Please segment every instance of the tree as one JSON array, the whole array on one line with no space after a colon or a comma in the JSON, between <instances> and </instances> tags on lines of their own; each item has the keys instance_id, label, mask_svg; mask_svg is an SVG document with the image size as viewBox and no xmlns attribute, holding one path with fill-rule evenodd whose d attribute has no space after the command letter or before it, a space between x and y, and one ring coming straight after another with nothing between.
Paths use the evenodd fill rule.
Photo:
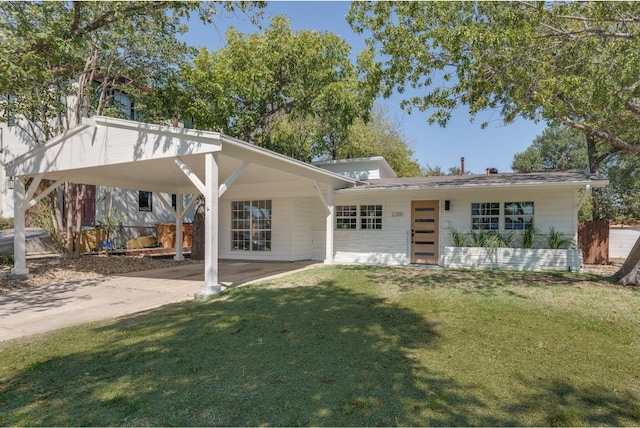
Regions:
<instances>
[{"instance_id":1,"label":"tree","mask_svg":"<svg viewBox=\"0 0 640 428\"><path fill-rule=\"evenodd\" d=\"M537 136L529 147L523 152L515 154L511 166L514 171L521 172L526 172L561 169L575 169L584 171L588 170L587 148L585 136L580 132L559 126L552 126L546 128L541 135Z\"/></svg>"},{"instance_id":2,"label":"tree","mask_svg":"<svg viewBox=\"0 0 640 428\"><path fill-rule=\"evenodd\" d=\"M163 98L177 101L174 106L177 115L192 121L194 128L218 131L304 161L309 161L316 157L335 157L348 142L349 128L357 119L366 119L375 98L375 91L368 90L361 81L350 58L350 46L343 40L334 34L311 31L294 32L285 16L276 16L262 34L245 35L232 28L227 33L227 45L215 52L202 48L192 63L181 66L178 85L166 87ZM196 219L192 235L199 237L203 232L199 226L204 223ZM200 241L195 238L191 258L202 253L198 247Z\"/></svg>"},{"instance_id":3,"label":"tree","mask_svg":"<svg viewBox=\"0 0 640 428\"><path fill-rule=\"evenodd\" d=\"M402 134L401 124L392 120L387 109L381 106L375 106L369 121L358 119L348 128L347 141L335 154L334 159L343 159L376 156L384 156L390 165L399 177L417 177L423 175L418 161L413 158L414 152L409 147Z\"/></svg>"},{"instance_id":4,"label":"tree","mask_svg":"<svg viewBox=\"0 0 640 428\"><path fill-rule=\"evenodd\" d=\"M118 104L114 95L124 92L132 99L146 120L162 120L149 107L157 104L152 100L154 88L163 86L174 75L178 66L192 54L190 48L176 38L187 29L182 21L192 12L198 11L203 21L210 21L219 10L249 10L261 4L214 2L205 3L160 1L156 2L75 2L5 2L0 4L0 93L10 95L0 98L1 121L12 121L33 142L40 144L80 122L82 117L95 114L114 115L127 115ZM51 192L51 205L55 214L53 222L57 230L67 229L67 252L69 256L79 256L79 249L83 188L67 183L65 187L66 201L76 201L67 211L67 220L63 221L59 194Z\"/></svg>"},{"instance_id":5,"label":"tree","mask_svg":"<svg viewBox=\"0 0 640 428\"><path fill-rule=\"evenodd\" d=\"M429 120L445 126L455 107L462 104L467 105L472 116L486 109L498 109L506 123L520 117L562 124L588 135L588 144L596 146L602 155L619 151L640 158L640 142L637 137L640 126L640 59L636 53L640 47L640 3L630 2L432 2L416 3L354 2L347 18L356 31L372 31L367 41L370 51L378 51L380 60L369 67L368 79L381 84L385 95L389 95L396 89L402 92L407 84L424 92L405 101L403 106L434 110ZM630 281L640 283L637 273L639 253L629 257L620 275L637 275Z\"/></svg>"}]
</instances>

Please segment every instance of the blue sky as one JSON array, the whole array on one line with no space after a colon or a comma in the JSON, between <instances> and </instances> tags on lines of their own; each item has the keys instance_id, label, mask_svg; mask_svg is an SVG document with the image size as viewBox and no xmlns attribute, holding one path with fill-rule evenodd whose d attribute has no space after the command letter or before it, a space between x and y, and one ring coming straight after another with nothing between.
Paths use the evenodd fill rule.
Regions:
<instances>
[{"instance_id":1,"label":"blue sky","mask_svg":"<svg viewBox=\"0 0 640 428\"><path fill-rule=\"evenodd\" d=\"M400 108L401 95L397 94L388 99L379 99L378 103L384 105L393 119L401 124L401 128L407 142L421 165L439 166L445 171L450 167L460 165L460 157L465 156L465 169L474 173L483 173L487 167L497 168L501 172L510 172L513 155L526 149L537 135L541 134L545 126L521 119L505 127L498 112L486 112L471 123L467 108L461 105L453 114L453 118L445 128L427 124L428 114L413 110L411 116ZM271 17L282 14L288 17L294 30L314 30L331 32L340 36L351 45L353 57L365 47L365 35L358 35L353 32L345 19L350 3L339 1L334 2L324 1L307 2L299 1L270 1L264 11L262 27L268 26ZM202 24L198 19L192 19L189 24L189 31L183 38L186 42L197 47L204 46L213 51L224 45L226 28L232 26L244 33L255 33L261 31L251 23L248 17L241 14L220 16L215 22L215 26ZM489 122L488 128L481 129L480 125L484 120ZM411 91L407 90L405 96L412 95Z\"/></svg>"}]
</instances>

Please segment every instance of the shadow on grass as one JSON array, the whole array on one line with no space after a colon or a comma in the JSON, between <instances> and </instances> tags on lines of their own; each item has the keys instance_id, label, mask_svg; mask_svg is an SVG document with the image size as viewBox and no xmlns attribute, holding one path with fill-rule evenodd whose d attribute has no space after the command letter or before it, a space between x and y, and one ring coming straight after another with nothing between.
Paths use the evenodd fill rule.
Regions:
<instances>
[{"instance_id":1,"label":"shadow on grass","mask_svg":"<svg viewBox=\"0 0 640 428\"><path fill-rule=\"evenodd\" d=\"M534 409L542 411L545 419L541 421L544 426L627 426L631 420L634 426L640 421L640 404L635 396L629 391L615 393L597 384L587 388L579 388L571 384L572 379L556 380L548 380L538 379L534 381L521 379L522 383L527 386L531 393L523 395L519 403L509 405L505 410L515 415L526 413Z\"/></svg>"},{"instance_id":2,"label":"shadow on grass","mask_svg":"<svg viewBox=\"0 0 640 428\"><path fill-rule=\"evenodd\" d=\"M520 411L558 394L554 384L531 384L531 395L514 404L503 403L507 410L494 408L497 397L490 397L476 384L464 384L429 367L416 353L439 349L438 325L423 315L325 278L314 285L279 289L252 287L237 289L209 303L190 302L127 318L100 328L67 330L68 340L88 342L74 353L63 348L27 368L3 375L4 386L0 387L0 425L95 425L212 426L305 425L328 426L521 425ZM616 412L623 406L633 406L632 398L619 397L615 402L604 396L612 406L598 402L583 424L624 424ZM583 401L595 395L589 391L567 390L560 405L548 409L547 419L535 420L536 425L571 419L562 414L575 400Z\"/></svg>"},{"instance_id":3,"label":"shadow on grass","mask_svg":"<svg viewBox=\"0 0 640 428\"><path fill-rule=\"evenodd\" d=\"M525 299L529 297L510 290L505 290L506 286L527 287L543 287L553 285L561 285L571 287L576 287L587 283L609 286L614 285L611 278L587 274L578 274L566 272L528 272L485 270L424 269L406 268L359 267L351 267L357 270L365 270L370 280L397 286L402 291L408 291L420 288L437 288L442 287L462 289L463 293L468 294L472 293L477 294L491 295L499 291L517 297Z\"/></svg>"},{"instance_id":4,"label":"shadow on grass","mask_svg":"<svg viewBox=\"0 0 640 428\"><path fill-rule=\"evenodd\" d=\"M470 406L483 406L469 387L441 377L418 364L408 355L413 348L437 347L438 337L434 325L415 313L389 304L384 300L337 287L329 280L315 286L285 289L240 289L207 304L192 302L125 319L93 332L98 343L86 350L44 360L9 376L0 396L4 415L0 419L1 425L241 425L245 426L268 425L422 425L426 423L469 425ZM445 397L454 410L425 421L422 411Z\"/></svg>"}]
</instances>

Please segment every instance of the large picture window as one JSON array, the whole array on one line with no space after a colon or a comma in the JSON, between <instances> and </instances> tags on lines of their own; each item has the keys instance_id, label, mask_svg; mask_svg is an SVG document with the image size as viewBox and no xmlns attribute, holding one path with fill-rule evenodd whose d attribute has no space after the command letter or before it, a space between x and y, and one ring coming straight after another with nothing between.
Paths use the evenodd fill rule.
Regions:
<instances>
[{"instance_id":1,"label":"large picture window","mask_svg":"<svg viewBox=\"0 0 640 428\"><path fill-rule=\"evenodd\" d=\"M499 230L500 208L500 204L496 202L485 203L471 203L471 210L472 230Z\"/></svg>"},{"instance_id":2,"label":"large picture window","mask_svg":"<svg viewBox=\"0 0 640 428\"><path fill-rule=\"evenodd\" d=\"M506 202L504 205L504 230L524 230L528 227L533 227L534 207L534 202Z\"/></svg>"},{"instance_id":3,"label":"large picture window","mask_svg":"<svg viewBox=\"0 0 640 428\"><path fill-rule=\"evenodd\" d=\"M271 251L271 227L272 205L271 200L264 200L248 201L232 201L231 230L231 250L248 251Z\"/></svg>"}]
</instances>

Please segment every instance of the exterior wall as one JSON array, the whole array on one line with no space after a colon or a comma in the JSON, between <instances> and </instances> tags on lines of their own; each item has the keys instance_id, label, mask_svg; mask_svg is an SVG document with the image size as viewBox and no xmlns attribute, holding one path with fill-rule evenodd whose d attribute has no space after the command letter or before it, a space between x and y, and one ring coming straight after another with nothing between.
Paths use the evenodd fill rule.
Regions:
<instances>
[{"instance_id":1,"label":"exterior wall","mask_svg":"<svg viewBox=\"0 0 640 428\"><path fill-rule=\"evenodd\" d=\"M175 219L171 212L165 208L158 198L155 192L153 192L152 199L152 211L149 212L139 211L138 198L138 190L118 189L98 186L96 190L97 194L96 209L96 222L104 220L105 216L103 209L108 202L100 203L100 198L108 198L108 191L113 191L113 213L125 227L154 227L158 223L174 223ZM185 217L184 221L193 219L193 210L190 210ZM163 194L166 200L171 203L171 194Z\"/></svg>"},{"instance_id":2,"label":"exterior wall","mask_svg":"<svg viewBox=\"0 0 640 428\"><path fill-rule=\"evenodd\" d=\"M544 234L552 226L557 231L572 237L577 237L577 190L571 189L501 189L450 190L392 191L387 190L359 192L336 192L335 205L383 204L383 223L382 230L334 230L334 241L335 261L339 263L360 263L397 265L408 264L410 260L411 200L436 200L440 201L439 224L439 265L443 264L444 247L453 245L449 229L454 228L461 232L468 232L471 228L471 202L534 202L534 225ZM312 231L315 246L321 230L319 226L324 220L324 215L316 211ZM450 200L450 211L445 211L445 200ZM314 259L319 254L314 253Z\"/></svg>"},{"instance_id":3,"label":"exterior wall","mask_svg":"<svg viewBox=\"0 0 640 428\"><path fill-rule=\"evenodd\" d=\"M278 261L287 261L315 259L316 244L313 240L312 223L313 217L312 213L318 209L324 212L321 202L311 183L305 180L295 180L297 181L278 184L232 185L219 201L219 257L223 259ZM271 231L272 240L271 251L252 251L232 250L231 239L231 202L239 200L271 200L272 206ZM323 237L325 232L323 227L322 231Z\"/></svg>"}]
</instances>

